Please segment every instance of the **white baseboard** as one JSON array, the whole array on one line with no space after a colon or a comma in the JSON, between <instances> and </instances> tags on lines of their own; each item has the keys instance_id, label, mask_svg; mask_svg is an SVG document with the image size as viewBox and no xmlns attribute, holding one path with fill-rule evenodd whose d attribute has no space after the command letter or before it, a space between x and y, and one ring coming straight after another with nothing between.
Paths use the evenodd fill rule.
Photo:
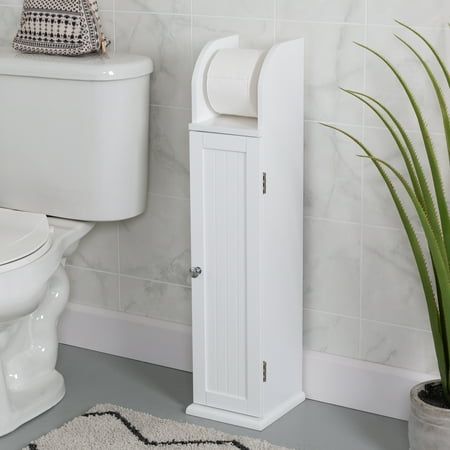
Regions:
<instances>
[{"instance_id":1,"label":"white baseboard","mask_svg":"<svg viewBox=\"0 0 450 450\"><path fill-rule=\"evenodd\" d=\"M311 351L305 351L304 358L304 388L307 398L359 410L404 420L408 419L410 407L409 392L414 385L424 381L436 378L432 375L382 365L364 361L352 359Z\"/></svg>"},{"instance_id":2,"label":"white baseboard","mask_svg":"<svg viewBox=\"0 0 450 450\"><path fill-rule=\"evenodd\" d=\"M70 304L61 319L60 330L60 342L71 345L187 371L192 371L191 328L186 325L105 310L77 304ZM415 384L435 377L431 375L385 366L378 364L310 351L304 353L304 388L307 398L385 416L406 420L409 414L409 390Z\"/></svg>"},{"instance_id":3,"label":"white baseboard","mask_svg":"<svg viewBox=\"0 0 450 450\"><path fill-rule=\"evenodd\" d=\"M72 303L69 304L61 318L59 330L60 342L65 344L138 360L173 368L188 371L192 370L191 326L101 309Z\"/></svg>"}]
</instances>

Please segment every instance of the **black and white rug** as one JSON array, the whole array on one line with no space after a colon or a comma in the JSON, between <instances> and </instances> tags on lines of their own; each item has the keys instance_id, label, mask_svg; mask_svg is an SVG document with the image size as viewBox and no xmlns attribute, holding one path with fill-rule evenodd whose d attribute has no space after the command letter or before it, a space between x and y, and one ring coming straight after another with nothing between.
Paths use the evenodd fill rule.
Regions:
<instances>
[{"instance_id":1,"label":"black and white rug","mask_svg":"<svg viewBox=\"0 0 450 450\"><path fill-rule=\"evenodd\" d=\"M113 405L105 404L98 405L87 412L29 444L24 450L139 450L151 448L163 448L168 450L288 450L263 441L247 437L229 435L213 429L159 418L143 413Z\"/></svg>"}]
</instances>

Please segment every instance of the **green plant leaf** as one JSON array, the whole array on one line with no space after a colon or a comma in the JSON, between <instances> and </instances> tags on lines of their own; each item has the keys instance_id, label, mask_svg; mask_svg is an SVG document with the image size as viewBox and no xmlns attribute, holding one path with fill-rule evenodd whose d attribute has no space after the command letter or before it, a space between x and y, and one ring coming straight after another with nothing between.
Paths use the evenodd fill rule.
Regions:
<instances>
[{"instance_id":1,"label":"green plant leaf","mask_svg":"<svg viewBox=\"0 0 450 450\"><path fill-rule=\"evenodd\" d=\"M364 98L374 103L382 109L387 114L402 136L409 151L418 175L419 182L421 185L424 196L424 201L423 206L427 213L433 228L437 230L435 233L437 237L442 235L440 232L440 225L433 199L431 195L429 187L419 160L412 144L406 132L390 110L377 100L363 93L359 92L351 91L359 96ZM440 315L442 334L445 352L450 365L450 350L447 346L447 342L449 342L449 337L447 336L444 322L444 316ZM444 309L442 304L443 298L440 294L439 282L433 265L433 273L435 277L437 289L437 299L440 312ZM441 245L445 246L441 238Z\"/></svg>"},{"instance_id":2,"label":"green plant leaf","mask_svg":"<svg viewBox=\"0 0 450 450\"><path fill-rule=\"evenodd\" d=\"M399 213L402 222L406 231L417 266L422 283L427 305L432 332L442 383L448 395L448 399L450 402L449 377L450 369L446 351L444 345L441 326L440 315L437 305L433 287L427 267L426 260L414 229L392 182L381 165L363 143L349 133L337 127L327 124L322 124L325 126L343 134L356 143L373 162L386 184ZM431 233L432 237L435 234Z\"/></svg>"},{"instance_id":3,"label":"green plant leaf","mask_svg":"<svg viewBox=\"0 0 450 450\"><path fill-rule=\"evenodd\" d=\"M447 147L449 160L450 162L450 119L447 106L446 101L441 88L436 78L431 70L429 66L419 53L408 43L400 37L396 35L396 38L400 40L417 58L420 62L424 68L432 84L438 100L441 112L444 130L446 138Z\"/></svg>"},{"instance_id":4,"label":"green plant leaf","mask_svg":"<svg viewBox=\"0 0 450 450\"><path fill-rule=\"evenodd\" d=\"M401 154L409 175L412 181L416 195L423 205L423 198L422 189L419 182L416 174L415 169L407 150L400 137L394 129L380 112L368 101L360 96L356 92L345 89L341 89L346 93L352 96L368 106L379 118L388 130L393 138Z\"/></svg>"},{"instance_id":5,"label":"green plant leaf","mask_svg":"<svg viewBox=\"0 0 450 450\"><path fill-rule=\"evenodd\" d=\"M440 313L440 321L443 327L442 336L447 338L443 342L446 350L445 354L447 367L449 367L449 354L450 342L447 340L450 335L450 271L447 263L439 248L425 212L418 201L411 187L403 176L393 166L382 160L376 158L372 156L371 159L385 166L395 174L407 192L417 211L424 231L426 236L436 274L438 297L442 296L440 303L441 308ZM450 387L446 386L448 393L450 393ZM447 372L450 376L450 367Z\"/></svg>"},{"instance_id":6,"label":"green plant leaf","mask_svg":"<svg viewBox=\"0 0 450 450\"><path fill-rule=\"evenodd\" d=\"M436 155L435 148L421 109L410 87L400 73L386 57L365 45L356 44L373 54L387 66L400 84L408 99L419 125L422 142L426 152L427 161L431 171L432 185L428 180L415 147L407 132L396 117L384 104L369 95L356 91L346 90L344 91L361 101L376 114L393 139L401 155L407 170L409 180L390 164L374 156L367 147L349 133L331 125L324 125L345 135L358 145L364 152L363 157L370 159L375 166L387 186L399 214L409 240L423 286L442 383L446 400L450 405L450 215L441 171ZM417 58L431 82L440 107L450 164L450 119L445 96L435 74L423 56L411 45L400 37L396 36ZM432 267L432 273L428 270L426 257L421 246L414 228L397 191L392 178L405 190L418 216L426 241ZM409 30L421 39L432 52L445 76L448 85L450 88L450 76L444 61L426 38L412 28L398 21L401 26Z\"/></svg>"},{"instance_id":7,"label":"green plant leaf","mask_svg":"<svg viewBox=\"0 0 450 450\"><path fill-rule=\"evenodd\" d=\"M391 64L389 60L376 51L365 45L358 43L356 44L365 49L376 56L387 65L400 83L406 94L414 111L419 124L432 175L437 202L447 255L450 254L450 233L447 231L450 230L450 217L441 174L431 137L419 106L413 94L408 85L395 67ZM448 257L446 257L446 264L449 265Z\"/></svg>"},{"instance_id":8,"label":"green plant leaf","mask_svg":"<svg viewBox=\"0 0 450 450\"><path fill-rule=\"evenodd\" d=\"M416 194L426 210L436 236L442 236L441 224L436 209L434 200L422 166L412 143L407 133L402 126L389 109L376 99L361 92L347 90L345 91L355 96L365 103L382 121L391 133L396 136L394 139L399 146L397 139L399 139L397 134L393 128L376 108L368 102L370 101L374 103L382 109L389 117L396 127L402 137L411 158L420 188L420 193L422 196ZM412 179L413 185L415 184L413 177Z\"/></svg>"},{"instance_id":9,"label":"green plant leaf","mask_svg":"<svg viewBox=\"0 0 450 450\"><path fill-rule=\"evenodd\" d=\"M413 28L397 20L395 22L407 29L413 33L417 36L426 44L433 54L438 62L446 78L448 86L450 87L450 74L447 68L445 63L433 46L423 35L418 32Z\"/></svg>"}]
</instances>

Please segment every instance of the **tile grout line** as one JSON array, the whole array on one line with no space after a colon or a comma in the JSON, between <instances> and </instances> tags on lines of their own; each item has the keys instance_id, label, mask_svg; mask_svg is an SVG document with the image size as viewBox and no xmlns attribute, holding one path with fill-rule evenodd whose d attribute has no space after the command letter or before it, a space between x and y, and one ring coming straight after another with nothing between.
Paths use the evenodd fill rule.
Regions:
<instances>
[{"instance_id":1,"label":"tile grout line","mask_svg":"<svg viewBox=\"0 0 450 450\"><path fill-rule=\"evenodd\" d=\"M140 14L148 16L163 16L184 17L188 17L192 14L188 13L170 12L159 11L139 10L131 10L133 9L127 10L117 9L117 14L132 15L130 14L138 15Z\"/></svg>"},{"instance_id":2,"label":"tile grout line","mask_svg":"<svg viewBox=\"0 0 450 450\"><path fill-rule=\"evenodd\" d=\"M106 305L101 306L96 304L80 302L76 301L69 301L73 305L77 305L91 308L106 312L110 312L142 319L148 319L160 322L164 322L169 324L180 325L187 327L192 327L192 324L188 322L184 322L180 320L176 320L165 318L155 315L143 313L125 311L121 311L111 308Z\"/></svg>"},{"instance_id":3,"label":"tile grout line","mask_svg":"<svg viewBox=\"0 0 450 450\"><path fill-rule=\"evenodd\" d=\"M85 266L81 266L74 264L66 264L66 267L72 268L83 271L91 272L95 272L107 275L114 276L118 275L118 276L131 279L150 282L160 284L170 285L178 287L191 289L191 286L178 283L171 282L142 277L131 275L124 273L114 272Z\"/></svg>"},{"instance_id":4,"label":"tile grout line","mask_svg":"<svg viewBox=\"0 0 450 450\"><path fill-rule=\"evenodd\" d=\"M360 123L361 124L343 122L329 121L324 122L328 124L345 127L359 128L362 129L364 124ZM366 123L364 127L365 129L378 130L384 130L384 128L380 126L374 125L369 124L371 123ZM320 124L325 121L315 119L305 119L305 123L312 124ZM405 128L406 133L415 133L420 134L420 129ZM440 136L444 137L444 132L430 131L430 134L435 137Z\"/></svg>"},{"instance_id":5,"label":"tile grout line","mask_svg":"<svg viewBox=\"0 0 450 450\"><path fill-rule=\"evenodd\" d=\"M274 46L277 40L277 32L278 12L278 0L274 0L273 13L273 19L274 23L273 28L273 44Z\"/></svg>"},{"instance_id":6,"label":"tile grout line","mask_svg":"<svg viewBox=\"0 0 450 450\"><path fill-rule=\"evenodd\" d=\"M193 70L195 64L194 57L194 49L193 34L194 36L193 29L194 25L193 12L193 0L190 0L190 56L191 70ZM192 92L191 91L190 100L191 106L189 110L192 111ZM192 119L192 112L191 113L191 117L189 121L189 123ZM192 87L190 84L190 88L192 89ZM188 132L189 134L189 129Z\"/></svg>"},{"instance_id":7,"label":"tile grout line","mask_svg":"<svg viewBox=\"0 0 450 450\"><path fill-rule=\"evenodd\" d=\"M161 197L176 200L189 201L191 197L187 196L186 197L180 196L166 194L163 194L151 191L150 189L148 192L149 195L161 198Z\"/></svg>"},{"instance_id":8,"label":"tile grout line","mask_svg":"<svg viewBox=\"0 0 450 450\"><path fill-rule=\"evenodd\" d=\"M151 103L150 106L153 107L170 109L174 109L178 110L189 111L191 110L191 108L183 106L168 105L158 104Z\"/></svg>"},{"instance_id":9,"label":"tile grout line","mask_svg":"<svg viewBox=\"0 0 450 450\"><path fill-rule=\"evenodd\" d=\"M116 0L113 0L113 32L114 52L118 51L117 50L116 30L116 6L115 4Z\"/></svg>"},{"instance_id":10,"label":"tile grout line","mask_svg":"<svg viewBox=\"0 0 450 450\"><path fill-rule=\"evenodd\" d=\"M120 225L116 223L116 235L117 253L116 258L117 256L118 281L117 279L118 287L118 309L121 313L122 309L122 298L121 279L121 275L120 252ZM116 20L116 0L113 0L113 25L114 47L114 51L117 51L117 38L116 29L117 25Z\"/></svg>"},{"instance_id":11,"label":"tile grout line","mask_svg":"<svg viewBox=\"0 0 450 450\"><path fill-rule=\"evenodd\" d=\"M279 21L283 22L303 24L314 25L327 25L348 26L352 26L381 28L398 28L399 26L394 23L391 24L377 23L366 24L365 21L361 22L349 22L329 21L309 20L287 19L282 19ZM431 30L438 31L447 30L447 27L444 25L436 25L436 26L412 24L415 27L424 30ZM240 17L232 17L243 20L252 18ZM257 20L267 20L269 19L260 18ZM215 16L202 16L205 17L217 17ZM230 18L229 16L225 16L222 18Z\"/></svg>"},{"instance_id":12,"label":"tile grout line","mask_svg":"<svg viewBox=\"0 0 450 450\"><path fill-rule=\"evenodd\" d=\"M364 161L361 157L360 166L361 173L360 200L360 262L359 285L359 330L358 353L359 359L363 359L363 291L364 285L363 281L364 261L364 240L365 236L364 227L364 205L365 183L365 166ZM364 39L365 45L367 45L368 35L368 0L365 0L364 7L364 20L365 24L364 29ZM367 87L367 69L366 65L367 61L366 52L363 52L363 91L365 91ZM365 142L366 134L366 109L363 105L362 116L362 138Z\"/></svg>"},{"instance_id":13,"label":"tile grout line","mask_svg":"<svg viewBox=\"0 0 450 450\"><path fill-rule=\"evenodd\" d=\"M230 19L252 21L250 20L261 21L271 21L270 17L259 17L243 16L221 15L198 14L188 13L182 13L158 11L134 10L119 10L115 8L117 14L137 14L150 15L192 17L220 19ZM396 24L376 23L367 24L363 22L327 21L286 19L282 19L279 21L303 24L321 25L354 26L363 26L383 28L395 28ZM415 27L426 30L447 30L446 25L435 25L411 24ZM20 5L6 4L0 3L0 7L5 7L17 9L20 9ZM101 11L113 11L110 9L106 8Z\"/></svg>"},{"instance_id":14,"label":"tile grout line","mask_svg":"<svg viewBox=\"0 0 450 450\"><path fill-rule=\"evenodd\" d=\"M359 222L347 221L348 220L333 219L325 217L319 217L308 215L304 215L304 219L308 219L309 220L326 222L331 223L340 224L344 224L354 226L360 225Z\"/></svg>"},{"instance_id":15,"label":"tile grout line","mask_svg":"<svg viewBox=\"0 0 450 450\"><path fill-rule=\"evenodd\" d=\"M122 310L122 297L121 280L121 276L122 276L121 272L120 251L120 225L118 224L116 225L117 249L117 259L118 275L118 279L119 299L119 310L123 311Z\"/></svg>"},{"instance_id":16,"label":"tile grout line","mask_svg":"<svg viewBox=\"0 0 450 450\"><path fill-rule=\"evenodd\" d=\"M333 312L328 311L313 307L304 307L305 311L315 312L316 313L333 316L348 319L354 320L355 321L359 321L359 318L356 314L355 316L349 314L345 314Z\"/></svg>"},{"instance_id":17,"label":"tile grout line","mask_svg":"<svg viewBox=\"0 0 450 450\"><path fill-rule=\"evenodd\" d=\"M243 21L256 21L260 22L267 21L265 22L271 21L271 17L262 17L244 16L222 15L200 14L194 14L191 8L191 12L180 13L172 12L157 11L135 10L117 10L117 14L139 14L146 15L163 16L186 17L191 17L218 19L231 19ZM108 11L108 9L104 9L103 11ZM10 5L4 5L7 6L12 6Z\"/></svg>"},{"instance_id":18,"label":"tile grout line","mask_svg":"<svg viewBox=\"0 0 450 450\"><path fill-rule=\"evenodd\" d=\"M202 18L223 19L231 19L245 21L271 21L270 17L237 16L229 15L194 14L191 8L191 13L183 13L159 11L135 10L129 9L131 10L117 10L117 14L134 14L153 15L170 16L189 17L189 16ZM378 23L371 23L370 25L364 21L360 22L354 21L329 21L309 20L287 19L281 19L282 22L319 25L356 26L368 26L382 28L396 28L396 24ZM437 30L445 30L448 28L444 25L428 25L412 24L420 29ZM17 5L0 4L2 6L17 8ZM109 11L108 9L104 9L104 11Z\"/></svg>"},{"instance_id":19,"label":"tile grout line","mask_svg":"<svg viewBox=\"0 0 450 450\"><path fill-rule=\"evenodd\" d=\"M337 224L344 224L352 226L363 226L366 228L370 228L379 230L383 230L395 232L399 232L403 231L402 228L393 226L381 225L371 224L367 224L361 225L360 222L346 220L329 218L325 217L316 216L308 215L304 215L304 219L315 221L319 221ZM423 235L423 232L417 231L418 235Z\"/></svg>"},{"instance_id":20,"label":"tile grout line","mask_svg":"<svg viewBox=\"0 0 450 450\"><path fill-rule=\"evenodd\" d=\"M431 330L423 328L420 328L412 326L399 324L392 322L388 322L380 320L363 318L362 321L367 322L388 326L395 328L399 328L412 331L420 332L428 334L431 334ZM359 321L359 319L357 316L353 316L346 314L337 313L309 307L304 307L305 311L308 311L325 315Z\"/></svg>"}]
</instances>

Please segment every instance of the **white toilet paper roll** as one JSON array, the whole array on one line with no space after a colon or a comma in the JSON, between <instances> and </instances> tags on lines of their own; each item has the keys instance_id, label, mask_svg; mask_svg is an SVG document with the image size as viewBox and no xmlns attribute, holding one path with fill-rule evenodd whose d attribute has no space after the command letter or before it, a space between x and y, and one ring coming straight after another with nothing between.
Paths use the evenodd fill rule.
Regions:
<instances>
[{"instance_id":1,"label":"white toilet paper roll","mask_svg":"<svg viewBox=\"0 0 450 450\"><path fill-rule=\"evenodd\" d=\"M234 115L252 117L257 117L258 107L257 91L259 75L264 58L265 52L261 50L249 49L223 49L218 51L212 59L207 75L207 93L208 99L213 110L219 114Z\"/></svg>"}]
</instances>

